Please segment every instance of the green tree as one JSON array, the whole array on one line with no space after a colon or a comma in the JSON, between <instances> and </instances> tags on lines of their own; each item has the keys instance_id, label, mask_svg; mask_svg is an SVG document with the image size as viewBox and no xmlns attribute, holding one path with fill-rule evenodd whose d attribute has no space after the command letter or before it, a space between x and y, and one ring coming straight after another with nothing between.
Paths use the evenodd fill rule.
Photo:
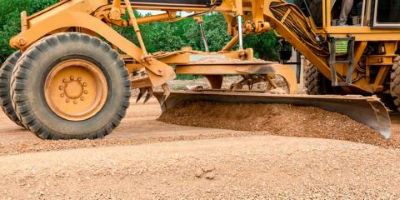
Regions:
<instances>
[{"instance_id":1,"label":"green tree","mask_svg":"<svg viewBox=\"0 0 400 200\"><path fill-rule=\"evenodd\" d=\"M7 0L0 0L0 14L1 12L0 19L0 63L6 59L8 55L15 51L9 47L9 42L10 38L20 32L20 13L23 11L27 11L30 15L45 8L57 2L57 0L11 0L13 1Z\"/></svg>"},{"instance_id":2,"label":"green tree","mask_svg":"<svg viewBox=\"0 0 400 200\"><path fill-rule=\"evenodd\" d=\"M244 40L244 44L246 48L253 48L256 57L266 60L278 60L278 53L279 47L280 49L279 43L277 38L273 32L269 32L267 33L257 34L253 34L246 36Z\"/></svg>"}]
</instances>

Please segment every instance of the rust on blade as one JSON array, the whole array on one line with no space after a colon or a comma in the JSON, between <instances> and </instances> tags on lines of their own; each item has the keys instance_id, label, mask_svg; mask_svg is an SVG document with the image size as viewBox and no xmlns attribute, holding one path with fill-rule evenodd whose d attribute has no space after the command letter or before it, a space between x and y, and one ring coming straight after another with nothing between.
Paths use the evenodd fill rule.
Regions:
<instances>
[{"instance_id":1,"label":"rust on blade","mask_svg":"<svg viewBox=\"0 0 400 200\"><path fill-rule=\"evenodd\" d=\"M184 103L200 101L204 101L222 103L247 104L287 104L299 106L308 106L320 108L329 111L339 113L345 115L358 122L368 126L380 133L383 138L388 139L391 137L391 129L390 131L391 122L389 114L387 109L381 101L376 96L369 97L350 95L352 96L328 95L279 95L260 93L242 93L226 91L192 91L188 92L172 92L162 105L163 112L164 111L175 108L175 107ZM154 93L157 99L162 98L163 94L161 93Z\"/></svg>"}]
</instances>

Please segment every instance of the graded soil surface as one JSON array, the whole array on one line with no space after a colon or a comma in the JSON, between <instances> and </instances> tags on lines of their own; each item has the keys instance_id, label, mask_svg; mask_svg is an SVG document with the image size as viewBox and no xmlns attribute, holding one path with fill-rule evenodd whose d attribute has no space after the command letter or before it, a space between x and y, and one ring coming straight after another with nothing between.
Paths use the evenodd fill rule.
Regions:
<instances>
[{"instance_id":1,"label":"graded soil surface","mask_svg":"<svg viewBox=\"0 0 400 200\"><path fill-rule=\"evenodd\" d=\"M148 105L132 104L125 119L114 133L102 140L66 141L42 141L29 132L11 123L1 112L0 117L0 183L0 199L211 199L330 199L334 198L347 199L400 199L400 149L395 146L397 139L393 140L386 146L381 143L370 143L366 140L359 142L316 138L326 130L335 131L326 127L321 127L318 132L308 131L309 135L295 135L297 129L286 124L293 121L294 117L304 120L310 120L320 126L324 122L318 122L318 116L322 115L329 119L342 120L341 116L328 116L322 111L303 119L301 112L310 112L306 110L296 110L299 114L286 119L278 114L290 108L284 107L278 109L277 115L271 116L280 127L269 130L261 129L234 131L236 130L184 126L168 124L157 120L161 113L159 106L154 99ZM400 116L393 115L392 133L396 139L400 136ZM338 129L347 132L346 123L351 126L355 123L340 121ZM355 124L361 131L373 135L370 129ZM260 119L256 124L271 123ZM354 129L354 134L359 134L359 129ZM303 129L308 130L305 122Z\"/></svg>"},{"instance_id":2,"label":"graded soil surface","mask_svg":"<svg viewBox=\"0 0 400 200\"><path fill-rule=\"evenodd\" d=\"M253 136L207 140L185 141L127 146L106 147L26 154L0 157L0 198L21 199L289 199L400 199L400 190L398 184L400 180L400 151L381 148L375 146L348 142L303 138L267 136Z\"/></svg>"}]
</instances>

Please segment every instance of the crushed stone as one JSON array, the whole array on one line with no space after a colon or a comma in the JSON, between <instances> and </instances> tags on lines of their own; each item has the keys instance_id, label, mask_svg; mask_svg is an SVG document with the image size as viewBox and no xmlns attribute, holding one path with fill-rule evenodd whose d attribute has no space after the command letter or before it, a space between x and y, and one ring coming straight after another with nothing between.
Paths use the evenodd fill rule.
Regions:
<instances>
[{"instance_id":1,"label":"crushed stone","mask_svg":"<svg viewBox=\"0 0 400 200\"><path fill-rule=\"evenodd\" d=\"M227 104L211 102L203 102L189 103L187 102L163 113L158 120L163 122L180 125L215 128L236 130L239 131L266 132L272 135L319 138L323 138L339 140L345 140L354 142L370 144L391 148L400 148L400 140L398 135L393 136L390 140L383 139L376 131L365 125L357 122L347 116L313 107L304 107L288 105L274 104Z\"/></svg>"}]
</instances>

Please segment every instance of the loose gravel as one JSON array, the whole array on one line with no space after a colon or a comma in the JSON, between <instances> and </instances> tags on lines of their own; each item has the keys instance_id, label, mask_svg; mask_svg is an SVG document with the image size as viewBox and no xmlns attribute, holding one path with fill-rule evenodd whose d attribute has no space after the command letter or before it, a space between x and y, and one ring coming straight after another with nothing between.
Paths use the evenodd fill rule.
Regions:
<instances>
[{"instance_id":1,"label":"loose gravel","mask_svg":"<svg viewBox=\"0 0 400 200\"><path fill-rule=\"evenodd\" d=\"M400 199L400 193L400 167L400 150L386 149L370 145L347 142L308 138L264 136L228 138L210 140L184 141L175 142L116 147L81 149L53 152L31 153L12 156L0 156L0 199L136 199Z\"/></svg>"},{"instance_id":2,"label":"loose gravel","mask_svg":"<svg viewBox=\"0 0 400 200\"><path fill-rule=\"evenodd\" d=\"M391 148L400 148L400 137L396 133L391 140L385 140L376 132L372 129L349 118L349 117L336 113L326 111L318 108L284 105L240 104L227 104L208 102L197 102L193 103L185 103L173 109L168 110L161 115L159 121L180 125L228 129L241 131L264 132L273 135L322 138L353 141L354 142L371 144Z\"/></svg>"}]
</instances>

